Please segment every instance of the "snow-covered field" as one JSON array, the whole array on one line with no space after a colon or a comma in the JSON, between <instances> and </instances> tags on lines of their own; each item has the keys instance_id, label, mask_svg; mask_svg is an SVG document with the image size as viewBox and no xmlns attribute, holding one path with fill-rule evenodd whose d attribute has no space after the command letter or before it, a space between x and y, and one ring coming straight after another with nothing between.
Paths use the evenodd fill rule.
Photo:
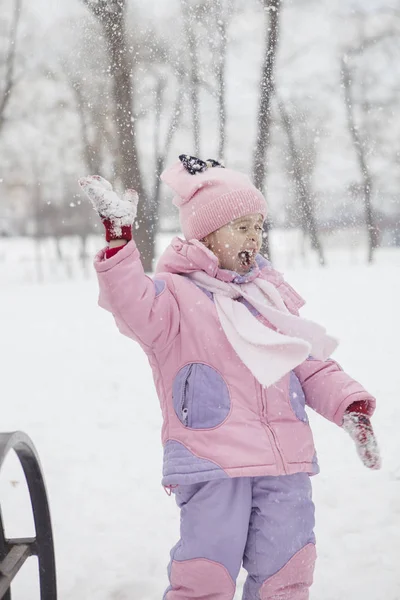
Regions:
<instances>
[{"instance_id":1,"label":"snow-covered field","mask_svg":"<svg viewBox=\"0 0 400 600\"><path fill-rule=\"evenodd\" d=\"M11 261L4 240L0 249L1 290L0 294L1 368L1 431L24 429L33 439L41 456L50 498L55 536L60 596L61 600L160 600L167 583L166 571L169 549L178 539L179 515L173 499L168 497L160 485L161 452L159 432L161 421L150 370L140 348L117 332L111 317L98 308L96 279L67 281L49 277L44 285L20 282L26 265L22 259ZM284 270L287 278L309 301L303 312L322 322L343 341L335 357L378 398L378 409L374 421L384 460L382 472L370 472L361 465L350 441L341 430L312 414L312 420L322 472L313 482L317 512L318 562L311 600L400 600L400 437L398 433L400 413L400 317L400 251L381 250L375 266L368 267L347 255L326 270L292 261L292 268ZM28 536L33 525L28 517L27 495L16 460L8 460L0 476L0 498L9 535ZM34 600L38 597L35 566L32 558L15 581L15 600ZM238 599L244 576L238 582Z\"/></svg>"}]
</instances>

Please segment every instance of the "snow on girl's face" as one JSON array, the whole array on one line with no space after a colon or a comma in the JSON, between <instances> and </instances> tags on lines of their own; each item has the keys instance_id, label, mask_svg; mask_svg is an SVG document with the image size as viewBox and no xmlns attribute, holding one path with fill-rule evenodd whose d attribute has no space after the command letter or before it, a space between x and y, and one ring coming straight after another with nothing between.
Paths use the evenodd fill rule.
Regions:
<instances>
[{"instance_id":1,"label":"snow on girl's face","mask_svg":"<svg viewBox=\"0 0 400 600\"><path fill-rule=\"evenodd\" d=\"M230 270L242 274L246 273L254 266L256 255L260 250L262 242L263 222L263 218L261 214L249 214L231 222L214 232L206 236L202 241L217 257L221 268Z\"/></svg>"}]
</instances>

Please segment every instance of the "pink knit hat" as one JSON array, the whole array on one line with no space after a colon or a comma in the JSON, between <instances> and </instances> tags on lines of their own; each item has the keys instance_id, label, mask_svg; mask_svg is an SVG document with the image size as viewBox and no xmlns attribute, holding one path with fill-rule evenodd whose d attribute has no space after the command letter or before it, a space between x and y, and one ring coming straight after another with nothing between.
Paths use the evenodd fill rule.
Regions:
<instances>
[{"instance_id":1,"label":"pink knit hat","mask_svg":"<svg viewBox=\"0 0 400 600\"><path fill-rule=\"evenodd\" d=\"M185 158L192 158L182 154L181 160L165 170L161 175L161 180L167 184L177 195L172 201L179 209L181 226L184 235L187 240L195 239L199 240L235 219L254 213L260 213L265 218L267 211L266 201L261 193L251 182L247 175L230 169L223 168L213 161L202 162L197 159L192 159L202 164L201 169L193 171L183 164Z\"/></svg>"}]
</instances>

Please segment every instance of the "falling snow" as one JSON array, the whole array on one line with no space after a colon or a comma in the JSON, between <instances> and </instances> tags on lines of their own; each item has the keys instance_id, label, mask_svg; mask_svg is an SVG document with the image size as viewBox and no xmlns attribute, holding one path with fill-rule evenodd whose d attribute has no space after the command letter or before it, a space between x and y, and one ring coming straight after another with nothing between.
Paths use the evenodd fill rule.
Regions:
<instances>
[{"instance_id":1,"label":"falling snow","mask_svg":"<svg viewBox=\"0 0 400 600\"><path fill-rule=\"evenodd\" d=\"M130 600L160 600L167 583L168 552L178 536L179 513L159 485L161 450L159 440L160 414L148 364L140 349L115 333L112 322L96 309L97 291L91 266L93 254L103 243L103 226L77 181L97 173L112 183L91 198L104 220L113 215L116 234L133 224L139 194L138 215L133 227L145 270L150 272L167 239L181 234L177 210L158 175L183 152L192 171L225 166L247 172L266 196L269 213L263 233L264 251L308 300L305 313L342 337L338 359L377 396L378 408L374 421L383 456L383 470L372 474L362 467L346 434L310 414L323 473L314 479L319 557L311 600L399 600L400 511L399 412L398 326L400 247L400 108L399 13L390 0L322 0L317 3L282 0L161 0L75 0L71 2L3 0L0 21L0 305L2 384L2 430L24 429L34 439L42 459L48 485L55 532L60 597ZM5 466L0 481L1 507L11 535L30 536L26 489L13 461ZM16 578L13 599L31 598L38 576L30 563ZM254 253L241 247L239 254L246 266L254 260ZM243 581L241 573L236 598L240 597Z\"/></svg>"}]
</instances>

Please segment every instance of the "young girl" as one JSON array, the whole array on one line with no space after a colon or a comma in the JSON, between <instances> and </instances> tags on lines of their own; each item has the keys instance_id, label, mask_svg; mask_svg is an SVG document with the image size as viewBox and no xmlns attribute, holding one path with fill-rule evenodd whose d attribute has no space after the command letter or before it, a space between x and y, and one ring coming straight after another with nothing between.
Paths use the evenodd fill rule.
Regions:
<instances>
[{"instance_id":1,"label":"young girl","mask_svg":"<svg viewBox=\"0 0 400 600\"><path fill-rule=\"evenodd\" d=\"M174 190L185 240L175 238L159 261L154 280L145 275L131 231L136 214L137 194L129 190L121 200L105 180L97 176L79 180L105 225L108 248L99 253L95 261L100 287L100 305L112 313L121 332L140 343L151 365L163 415L162 443L164 448L163 485L174 493L181 512L180 540L172 550L169 571L170 585L163 600L232 600L241 564L248 573L243 595L244 600L307 600L312 582L315 559L314 513L309 476L318 473L317 459L305 409L306 404L351 434L365 466L377 470L381 463L369 418L375 409L375 399L328 357L338 344L319 324L298 316L304 302L259 253L267 208L264 198L246 176L216 163L182 155L179 161L164 172L160 178Z\"/></svg>"}]
</instances>

